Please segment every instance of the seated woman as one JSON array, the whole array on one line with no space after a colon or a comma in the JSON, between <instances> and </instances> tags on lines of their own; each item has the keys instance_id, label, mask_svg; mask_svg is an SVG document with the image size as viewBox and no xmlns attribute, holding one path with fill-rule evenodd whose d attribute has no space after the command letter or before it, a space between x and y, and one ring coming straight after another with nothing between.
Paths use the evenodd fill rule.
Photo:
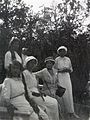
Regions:
<instances>
[{"instance_id":1,"label":"seated woman","mask_svg":"<svg viewBox=\"0 0 90 120\"><path fill-rule=\"evenodd\" d=\"M27 87L27 88L30 98L32 98L35 102L36 103L44 110L45 110L48 115L50 120L59 120L58 104L57 100L47 95L48 96L44 96L41 94L40 93L37 86L38 86L37 81L35 76L32 72L33 70L36 66L38 62L38 61L35 57L31 56L28 56L25 60L25 71L24 69L23 73Z\"/></svg>"},{"instance_id":2,"label":"seated woman","mask_svg":"<svg viewBox=\"0 0 90 120\"><path fill-rule=\"evenodd\" d=\"M15 60L11 62L13 63L9 65L9 70L7 79L6 77L3 83L2 90L2 99L4 102L7 108L12 108L10 107L14 106L14 108L21 112L28 113L30 114L29 120L39 120L38 116L37 115L34 111L32 107L30 105L26 99L24 94L25 92L24 87L21 76L21 71L22 65L17 61ZM45 116L45 119L42 120L49 120L47 115L44 115L42 110L40 110L40 114L42 114L42 117ZM19 118L18 118L18 119L22 120Z\"/></svg>"},{"instance_id":3,"label":"seated woman","mask_svg":"<svg viewBox=\"0 0 90 120\"><path fill-rule=\"evenodd\" d=\"M50 96L55 97L56 95L55 94L57 87L58 83L57 74L57 70L53 68L53 66L55 62L56 61L52 58L54 57L47 57L44 62L45 62L46 68L43 69L39 71L34 73L36 75L37 79L39 79L43 81L43 88L42 89L45 94Z\"/></svg>"}]
</instances>

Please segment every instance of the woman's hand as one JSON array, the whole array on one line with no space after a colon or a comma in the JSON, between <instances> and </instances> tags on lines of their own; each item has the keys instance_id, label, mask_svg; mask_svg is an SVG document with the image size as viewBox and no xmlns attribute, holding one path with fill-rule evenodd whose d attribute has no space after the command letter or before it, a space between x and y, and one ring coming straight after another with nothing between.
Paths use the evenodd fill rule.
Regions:
<instances>
[{"instance_id":1,"label":"woman's hand","mask_svg":"<svg viewBox=\"0 0 90 120\"><path fill-rule=\"evenodd\" d=\"M9 114L12 116L14 115L14 110L18 110L17 109L13 104L11 104L9 99L8 98L5 102L6 107Z\"/></svg>"}]
</instances>

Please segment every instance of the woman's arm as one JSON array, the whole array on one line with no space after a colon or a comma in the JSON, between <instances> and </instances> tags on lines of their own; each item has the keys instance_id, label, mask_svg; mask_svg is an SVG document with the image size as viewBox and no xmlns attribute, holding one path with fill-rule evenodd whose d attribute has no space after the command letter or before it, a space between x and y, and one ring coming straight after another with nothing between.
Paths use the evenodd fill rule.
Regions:
<instances>
[{"instance_id":1,"label":"woman's arm","mask_svg":"<svg viewBox=\"0 0 90 120\"><path fill-rule=\"evenodd\" d=\"M38 82L38 84L43 84L44 80L43 82L44 74L43 76L44 72L44 69L41 70L34 73L34 75L35 75Z\"/></svg>"},{"instance_id":2,"label":"woman's arm","mask_svg":"<svg viewBox=\"0 0 90 120\"><path fill-rule=\"evenodd\" d=\"M9 114L12 115L13 114L15 109L17 109L11 104L10 100L11 94L11 86L10 81L7 77L4 81L2 88L2 99L4 103L7 108Z\"/></svg>"},{"instance_id":3,"label":"woman's arm","mask_svg":"<svg viewBox=\"0 0 90 120\"><path fill-rule=\"evenodd\" d=\"M34 73L34 74L37 78L41 78L43 73L43 70L41 70Z\"/></svg>"},{"instance_id":4,"label":"woman's arm","mask_svg":"<svg viewBox=\"0 0 90 120\"><path fill-rule=\"evenodd\" d=\"M8 78L7 77L4 81L2 88L2 98L3 100L6 104L10 102L10 98L11 92L10 82Z\"/></svg>"}]
</instances>

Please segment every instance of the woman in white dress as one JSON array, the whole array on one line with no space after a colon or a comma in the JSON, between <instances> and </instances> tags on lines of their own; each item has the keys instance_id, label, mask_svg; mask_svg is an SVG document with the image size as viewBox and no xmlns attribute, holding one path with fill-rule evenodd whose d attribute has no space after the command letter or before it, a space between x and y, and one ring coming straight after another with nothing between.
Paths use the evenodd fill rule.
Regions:
<instances>
[{"instance_id":1,"label":"woman in white dress","mask_svg":"<svg viewBox=\"0 0 90 120\"><path fill-rule=\"evenodd\" d=\"M66 87L66 90L64 94L61 99L61 109L62 111L64 107L64 112L68 113L68 115L76 118L80 118L75 114L74 110L73 99L72 90L72 86L70 77L70 73L73 71L70 59L69 58L65 56L67 52L67 48L64 46L62 46L58 48L57 52L59 56L55 59L55 64L54 66L56 70L57 68L58 72L58 79L60 86L64 87L65 89Z\"/></svg>"},{"instance_id":2,"label":"woman in white dress","mask_svg":"<svg viewBox=\"0 0 90 120\"><path fill-rule=\"evenodd\" d=\"M57 87L58 83L57 74L57 70L53 68L55 61L53 58L54 57L49 56L51 57L48 57L45 59L45 63L46 67L41 70L34 73L36 76L36 78L42 80L43 84L43 86L42 91L47 95L54 97L57 96L55 94Z\"/></svg>"},{"instance_id":3,"label":"woman in white dress","mask_svg":"<svg viewBox=\"0 0 90 120\"><path fill-rule=\"evenodd\" d=\"M32 98L37 104L38 105L44 110L46 111L47 115L48 115L50 120L59 120L58 104L57 100L47 95L45 96L39 93L41 92L38 90L38 83L34 74L32 72L34 67L35 68L37 64L37 62L38 62L36 58L32 56L30 56L26 58L25 61L25 68L26 68L23 73L23 74L25 78L25 80L27 87L28 92L30 96L30 98Z\"/></svg>"},{"instance_id":4,"label":"woman in white dress","mask_svg":"<svg viewBox=\"0 0 90 120\"><path fill-rule=\"evenodd\" d=\"M8 68L11 63L12 65L12 60L16 59L18 61L21 63L22 63L22 60L18 53L19 46L20 42L18 38L16 37L12 37L12 38L9 43L9 48L5 55L4 66L7 71L8 71Z\"/></svg>"}]
</instances>

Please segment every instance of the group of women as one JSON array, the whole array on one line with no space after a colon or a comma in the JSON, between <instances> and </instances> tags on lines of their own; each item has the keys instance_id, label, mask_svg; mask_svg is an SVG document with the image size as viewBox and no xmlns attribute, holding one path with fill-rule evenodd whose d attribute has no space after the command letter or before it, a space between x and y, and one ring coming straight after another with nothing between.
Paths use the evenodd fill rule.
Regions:
<instances>
[{"instance_id":1,"label":"group of women","mask_svg":"<svg viewBox=\"0 0 90 120\"><path fill-rule=\"evenodd\" d=\"M3 83L2 92L2 98L6 106L10 106L13 105L18 111L22 111L30 114L30 120L60 120L61 118L59 114L59 113L63 112L62 111L64 107L64 114L65 112L67 116L70 120L73 117L78 119L79 117L75 114L74 109L73 103L72 88L70 77L70 75L69 73L73 71L70 59L67 57L65 57L65 56L67 52L67 48L64 46L59 47L57 51L59 57L57 57L54 61L53 57L47 57L44 62L46 65L46 67L40 71L34 72L33 71L37 65L38 64L38 60L33 56L26 56L26 54L24 59L23 59L19 56L17 51L19 46L19 42L18 38L13 37L10 42L9 45L9 49L5 55L5 68L7 72L6 78L5 79ZM67 89L62 97L58 97L56 94L57 86L59 85L63 87ZM31 102L29 101L33 101L37 106L39 111L37 115L37 113L32 106ZM40 87L38 81L41 80L43 81L43 85L42 90L38 87ZM22 118L16 118L16 120L18 119L18 120ZM27 94L28 98L27 100L26 96Z\"/></svg>"}]
</instances>

